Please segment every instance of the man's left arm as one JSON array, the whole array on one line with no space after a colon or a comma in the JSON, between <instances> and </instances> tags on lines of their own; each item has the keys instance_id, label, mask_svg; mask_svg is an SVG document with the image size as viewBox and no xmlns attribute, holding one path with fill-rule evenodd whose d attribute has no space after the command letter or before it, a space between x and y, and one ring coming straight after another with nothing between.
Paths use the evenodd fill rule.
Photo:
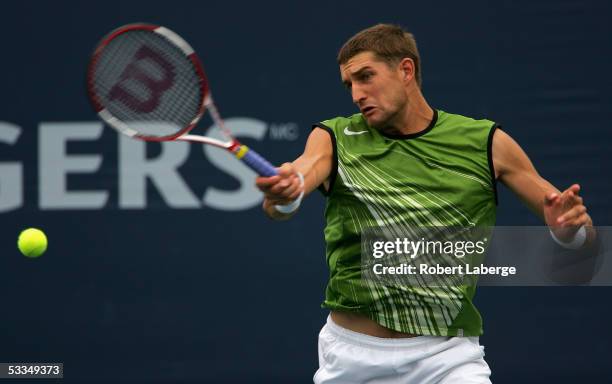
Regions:
<instances>
[{"instance_id":1,"label":"man's left arm","mask_svg":"<svg viewBox=\"0 0 612 384\"><path fill-rule=\"evenodd\" d=\"M571 244L573 239L578 235L578 231L584 226L586 230L586 240L583 247L592 244L595 239L596 235L591 218L587 213L587 209L580 194L580 185L574 184L562 192L561 192L549 182L539 175L532 163L518 143L502 130L497 129L493 136L492 153L496 179L502 182L510 189L533 211L547 224L557 239L566 244Z\"/></svg>"}]
</instances>

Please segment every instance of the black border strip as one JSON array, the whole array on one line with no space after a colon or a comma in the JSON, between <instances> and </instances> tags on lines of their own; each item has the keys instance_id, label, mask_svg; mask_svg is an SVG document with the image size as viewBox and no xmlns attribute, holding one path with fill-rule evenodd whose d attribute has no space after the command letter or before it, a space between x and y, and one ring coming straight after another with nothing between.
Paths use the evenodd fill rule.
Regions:
<instances>
[{"instance_id":1,"label":"black border strip","mask_svg":"<svg viewBox=\"0 0 612 384\"><path fill-rule=\"evenodd\" d=\"M492 149L493 141L493 137L495 132L498 128L501 129L501 125L497 123L494 123L491 128L488 136L487 149L487 154L488 162L490 173L491 181L494 194L495 202L496 206L498 205L498 201L497 180L495 174L495 170L493 160Z\"/></svg>"},{"instance_id":2,"label":"black border strip","mask_svg":"<svg viewBox=\"0 0 612 384\"><path fill-rule=\"evenodd\" d=\"M413 139L424 135L431 131L435 126L437 122L438 118L438 111L434 107L433 111L433 115L430 122L426 128L418 132L409 134L390 134L386 133L381 130L379 132L384 136L391 139L399 139L404 140Z\"/></svg>"},{"instance_id":3,"label":"black border strip","mask_svg":"<svg viewBox=\"0 0 612 384\"><path fill-rule=\"evenodd\" d=\"M312 129L319 128L324 130L330 135L332 143L333 153L332 167L329 179L329 190L326 191L323 183L316 188L325 196L330 196L337 176L338 164L338 158L336 138L334 133L332 129L328 127L321 123L317 123L312 125Z\"/></svg>"}]
</instances>

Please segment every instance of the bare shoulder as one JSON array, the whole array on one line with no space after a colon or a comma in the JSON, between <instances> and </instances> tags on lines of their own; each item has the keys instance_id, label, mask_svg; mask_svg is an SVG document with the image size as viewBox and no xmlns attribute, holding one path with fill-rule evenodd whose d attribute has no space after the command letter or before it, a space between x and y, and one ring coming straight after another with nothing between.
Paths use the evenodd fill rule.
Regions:
<instances>
[{"instance_id":1,"label":"bare shoulder","mask_svg":"<svg viewBox=\"0 0 612 384\"><path fill-rule=\"evenodd\" d=\"M492 155L496 178L500 178L509 173L519 169L532 169L533 165L524 151L516 141L511 136L501 129L497 129L493 135L492 146Z\"/></svg>"},{"instance_id":2,"label":"bare shoulder","mask_svg":"<svg viewBox=\"0 0 612 384\"><path fill-rule=\"evenodd\" d=\"M332 139L332 133L320 127L315 127L311 132L308 137L306 145L305 152L309 151L314 151L318 153L327 153L331 154L333 150Z\"/></svg>"}]
</instances>

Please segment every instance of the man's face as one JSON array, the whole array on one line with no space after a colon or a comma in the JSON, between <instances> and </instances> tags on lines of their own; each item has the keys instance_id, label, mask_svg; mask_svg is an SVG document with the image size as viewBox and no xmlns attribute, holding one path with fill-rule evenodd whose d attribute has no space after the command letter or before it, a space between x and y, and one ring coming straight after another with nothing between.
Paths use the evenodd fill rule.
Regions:
<instances>
[{"instance_id":1,"label":"man's face","mask_svg":"<svg viewBox=\"0 0 612 384\"><path fill-rule=\"evenodd\" d=\"M392 68L386 63L377 58L373 52L363 52L356 55L340 66L342 81L351 92L353 101L359 108L369 125L378 129L383 129L388 125L392 125L396 116L406 107L407 98L403 78L404 73L399 66Z\"/></svg>"}]
</instances>

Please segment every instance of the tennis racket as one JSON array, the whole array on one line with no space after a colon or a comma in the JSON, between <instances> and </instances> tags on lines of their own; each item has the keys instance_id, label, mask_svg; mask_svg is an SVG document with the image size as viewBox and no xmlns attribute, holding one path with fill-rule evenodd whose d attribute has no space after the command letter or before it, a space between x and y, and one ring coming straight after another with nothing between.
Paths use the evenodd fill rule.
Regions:
<instances>
[{"instance_id":1,"label":"tennis racket","mask_svg":"<svg viewBox=\"0 0 612 384\"><path fill-rule=\"evenodd\" d=\"M224 123L212 99L207 78L202 65L191 46L174 32L164 27L147 24L130 24L116 29L103 38L92 55L87 72L87 82L88 94L94 108L102 120L121 133L133 138L149 141L187 141L213 145L230 151L261 176L272 176L277 174L276 168L254 151L236 140ZM227 140L223 141L214 138L189 134L207 110Z\"/></svg>"}]
</instances>

